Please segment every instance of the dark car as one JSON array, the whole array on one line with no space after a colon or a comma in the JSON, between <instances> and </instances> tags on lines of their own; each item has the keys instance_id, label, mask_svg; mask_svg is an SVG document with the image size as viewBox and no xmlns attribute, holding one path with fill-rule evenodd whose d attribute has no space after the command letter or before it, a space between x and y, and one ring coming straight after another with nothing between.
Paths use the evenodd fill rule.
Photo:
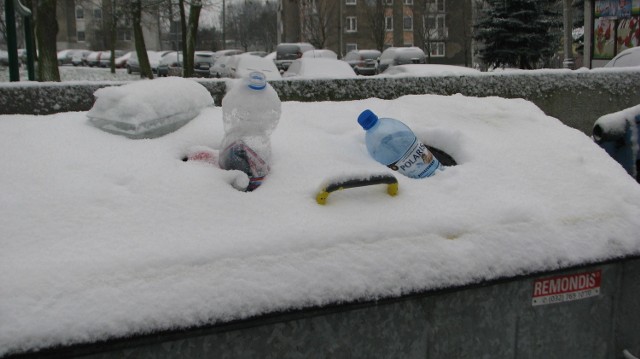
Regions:
<instances>
[{"instance_id":1,"label":"dark car","mask_svg":"<svg viewBox=\"0 0 640 359\"><path fill-rule=\"evenodd\" d=\"M210 70L214 63L214 52L204 51L197 51L194 55L194 74L198 77L206 77L206 78L210 77Z\"/></svg>"},{"instance_id":2,"label":"dark car","mask_svg":"<svg viewBox=\"0 0 640 359\"><path fill-rule=\"evenodd\" d=\"M276 57L275 62L278 70L282 71L286 71L291 63L295 60L301 58L304 52L309 50L313 50L316 48L314 46L308 43L280 43L276 48Z\"/></svg>"},{"instance_id":3,"label":"dark car","mask_svg":"<svg viewBox=\"0 0 640 359\"><path fill-rule=\"evenodd\" d=\"M359 75L376 75L377 61L381 54L381 52L377 50L353 50L346 54L343 60L347 62L353 68L355 73Z\"/></svg>"},{"instance_id":4,"label":"dark car","mask_svg":"<svg viewBox=\"0 0 640 359\"><path fill-rule=\"evenodd\" d=\"M378 63L377 73L380 73L392 66L407 64L426 64L426 56L423 50L417 47L391 47L384 50L380 56Z\"/></svg>"}]
</instances>

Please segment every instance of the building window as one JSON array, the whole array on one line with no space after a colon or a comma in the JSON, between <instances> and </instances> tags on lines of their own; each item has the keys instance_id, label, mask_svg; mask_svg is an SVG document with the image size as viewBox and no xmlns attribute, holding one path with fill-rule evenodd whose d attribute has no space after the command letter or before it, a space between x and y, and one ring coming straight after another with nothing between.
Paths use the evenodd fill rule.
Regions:
<instances>
[{"instance_id":1,"label":"building window","mask_svg":"<svg viewBox=\"0 0 640 359\"><path fill-rule=\"evenodd\" d=\"M347 43L346 46L346 53L357 50L357 48L358 48L356 43Z\"/></svg>"},{"instance_id":2,"label":"building window","mask_svg":"<svg viewBox=\"0 0 640 359\"><path fill-rule=\"evenodd\" d=\"M434 42L429 44L430 48L430 55L433 57L444 57L445 55L445 43L443 42Z\"/></svg>"},{"instance_id":3,"label":"building window","mask_svg":"<svg viewBox=\"0 0 640 359\"><path fill-rule=\"evenodd\" d=\"M404 5L413 5L413 0L404 0Z\"/></svg>"},{"instance_id":4,"label":"building window","mask_svg":"<svg viewBox=\"0 0 640 359\"><path fill-rule=\"evenodd\" d=\"M386 16L385 19L385 30L388 31L393 31L393 17L391 16Z\"/></svg>"},{"instance_id":5,"label":"building window","mask_svg":"<svg viewBox=\"0 0 640 359\"><path fill-rule=\"evenodd\" d=\"M348 16L346 19L346 25L345 32L357 32L357 18L354 16Z\"/></svg>"},{"instance_id":6,"label":"building window","mask_svg":"<svg viewBox=\"0 0 640 359\"><path fill-rule=\"evenodd\" d=\"M76 10L76 19L83 19L84 17L84 9L81 7L77 7Z\"/></svg>"},{"instance_id":7,"label":"building window","mask_svg":"<svg viewBox=\"0 0 640 359\"><path fill-rule=\"evenodd\" d=\"M119 41L130 41L132 40L131 35L131 30L127 29L119 29L118 32L117 37Z\"/></svg>"},{"instance_id":8,"label":"building window","mask_svg":"<svg viewBox=\"0 0 640 359\"><path fill-rule=\"evenodd\" d=\"M345 4L348 5L356 5L356 0L345 0Z\"/></svg>"},{"instance_id":9,"label":"building window","mask_svg":"<svg viewBox=\"0 0 640 359\"><path fill-rule=\"evenodd\" d=\"M438 12L445 12L445 0L435 0L436 4L436 8Z\"/></svg>"},{"instance_id":10,"label":"building window","mask_svg":"<svg viewBox=\"0 0 640 359\"><path fill-rule=\"evenodd\" d=\"M102 10L98 8L93 10L93 17L96 19L101 19L102 17Z\"/></svg>"},{"instance_id":11,"label":"building window","mask_svg":"<svg viewBox=\"0 0 640 359\"><path fill-rule=\"evenodd\" d=\"M410 16L404 16L403 19L403 30L408 31L414 30L413 29L413 24L412 17Z\"/></svg>"},{"instance_id":12,"label":"building window","mask_svg":"<svg viewBox=\"0 0 640 359\"><path fill-rule=\"evenodd\" d=\"M80 42L84 42L85 40L85 32L83 31L78 31L77 34L77 41Z\"/></svg>"},{"instance_id":13,"label":"building window","mask_svg":"<svg viewBox=\"0 0 640 359\"><path fill-rule=\"evenodd\" d=\"M389 6L392 6L393 4L393 0L385 0L385 4Z\"/></svg>"},{"instance_id":14,"label":"building window","mask_svg":"<svg viewBox=\"0 0 640 359\"><path fill-rule=\"evenodd\" d=\"M445 21L445 15L437 15L436 18L436 32L439 39L447 38L448 34L446 30Z\"/></svg>"},{"instance_id":15,"label":"building window","mask_svg":"<svg viewBox=\"0 0 640 359\"><path fill-rule=\"evenodd\" d=\"M448 36L448 30L445 23L445 17L444 13L439 15L425 17L424 22L425 29L429 39L446 39Z\"/></svg>"}]
</instances>

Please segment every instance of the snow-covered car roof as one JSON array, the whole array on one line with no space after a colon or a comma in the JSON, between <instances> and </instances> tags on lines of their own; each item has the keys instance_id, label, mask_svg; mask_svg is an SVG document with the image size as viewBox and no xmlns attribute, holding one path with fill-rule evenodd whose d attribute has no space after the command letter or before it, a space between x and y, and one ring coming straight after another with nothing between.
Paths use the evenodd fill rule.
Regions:
<instances>
[{"instance_id":1,"label":"snow-covered car roof","mask_svg":"<svg viewBox=\"0 0 640 359\"><path fill-rule=\"evenodd\" d=\"M286 78L353 78L357 76L349 64L343 61L326 58L318 58L304 57L293 61L286 72L282 76Z\"/></svg>"},{"instance_id":2,"label":"snow-covered car roof","mask_svg":"<svg viewBox=\"0 0 640 359\"><path fill-rule=\"evenodd\" d=\"M631 67L640 66L640 45L635 47L629 48L621 52L617 55L604 66L606 67Z\"/></svg>"}]
</instances>

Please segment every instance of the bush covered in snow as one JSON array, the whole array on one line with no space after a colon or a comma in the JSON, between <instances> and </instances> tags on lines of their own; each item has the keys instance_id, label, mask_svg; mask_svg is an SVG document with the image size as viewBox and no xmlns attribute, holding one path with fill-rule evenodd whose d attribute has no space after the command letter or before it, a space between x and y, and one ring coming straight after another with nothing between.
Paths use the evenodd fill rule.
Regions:
<instances>
[{"instance_id":1,"label":"bush covered in snow","mask_svg":"<svg viewBox=\"0 0 640 359\"><path fill-rule=\"evenodd\" d=\"M484 97L493 96L508 98L523 98L534 103L549 115L559 119L568 125L590 134L594 121L602 115L637 105L640 97L640 71L613 69L581 69L576 71L561 70L510 71L463 76L397 77L360 77L353 79L278 80L271 82L283 101L344 101L368 98L392 99L411 94L427 94L450 95L459 93L468 96ZM120 82L100 82L26 83L0 83L0 114L46 114L70 111L88 111L95 101L93 93L101 87L124 84ZM216 105L220 104L226 90L226 80L197 79L211 93Z\"/></svg>"}]
</instances>

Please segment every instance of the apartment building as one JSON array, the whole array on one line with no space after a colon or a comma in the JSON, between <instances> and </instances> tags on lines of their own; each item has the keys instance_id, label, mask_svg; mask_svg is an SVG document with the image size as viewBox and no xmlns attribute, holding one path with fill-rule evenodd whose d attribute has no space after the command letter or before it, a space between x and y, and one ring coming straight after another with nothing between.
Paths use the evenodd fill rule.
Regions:
<instances>
[{"instance_id":1,"label":"apartment building","mask_svg":"<svg viewBox=\"0 0 640 359\"><path fill-rule=\"evenodd\" d=\"M471 0L280 0L278 10L278 30L279 42L309 42L334 51L341 56L354 49L369 49L405 46L416 46L422 48L428 56L428 63L471 66L473 57L472 24L475 10Z\"/></svg>"},{"instance_id":2,"label":"apartment building","mask_svg":"<svg viewBox=\"0 0 640 359\"><path fill-rule=\"evenodd\" d=\"M108 26L108 17L112 16L112 2L108 0L96 0L92 1L80 0L58 0L57 5L58 32L57 37L57 50L70 49L104 50L109 48L110 30ZM125 50L135 50L135 44L129 16L116 12L117 16L116 43L116 49ZM159 17L144 12L142 24L146 48L150 50L160 50Z\"/></svg>"}]
</instances>

